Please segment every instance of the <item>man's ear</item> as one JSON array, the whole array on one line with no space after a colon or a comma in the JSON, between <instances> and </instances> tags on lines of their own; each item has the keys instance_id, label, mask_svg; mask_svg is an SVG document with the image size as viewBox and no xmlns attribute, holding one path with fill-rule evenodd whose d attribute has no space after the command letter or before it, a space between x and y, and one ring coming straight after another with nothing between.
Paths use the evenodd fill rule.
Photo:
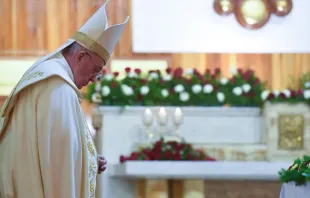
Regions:
<instances>
[{"instance_id":1,"label":"man's ear","mask_svg":"<svg viewBox=\"0 0 310 198\"><path fill-rule=\"evenodd\" d=\"M86 55L86 52L85 51L81 51L76 54L76 58L78 62L81 62L82 58Z\"/></svg>"}]
</instances>

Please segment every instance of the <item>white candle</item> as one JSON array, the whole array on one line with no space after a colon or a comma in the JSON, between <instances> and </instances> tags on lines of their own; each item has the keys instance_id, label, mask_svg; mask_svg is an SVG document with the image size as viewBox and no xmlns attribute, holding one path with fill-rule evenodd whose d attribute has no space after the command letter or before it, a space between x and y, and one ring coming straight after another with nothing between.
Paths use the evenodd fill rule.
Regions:
<instances>
[{"instance_id":1,"label":"white candle","mask_svg":"<svg viewBox=\"0 0 310 198\"><path fill-rule=\"evenodd\" d=\"M167 116L168 116L166 109L164 107L160 107L158 114L159 122L162 126L163 125L166 124L167 120Z\"/></svg>"},{"instance_id":2,"label":"white candle","mask_svg":"<svg viewBox=\"0 0 310 198\"><path fill-rule=\"evenodd\" d=\"M151 110L148 108L146 110L145 108L143 119L144 119L144 123L147 125L153 124L152 123L153 119L153 115Z\"/></svg>"},{"instance_id":3,"label":"white candle","mask_svg":"<svg viewBox=\"0 0 310 198\"><path fill-rule=\"evenodd\" d=\"M174 120L175 124L181 124L183 120L183 113L181 109L180 108L176 108L174 114Z\"/></svg>"}]
</instances>

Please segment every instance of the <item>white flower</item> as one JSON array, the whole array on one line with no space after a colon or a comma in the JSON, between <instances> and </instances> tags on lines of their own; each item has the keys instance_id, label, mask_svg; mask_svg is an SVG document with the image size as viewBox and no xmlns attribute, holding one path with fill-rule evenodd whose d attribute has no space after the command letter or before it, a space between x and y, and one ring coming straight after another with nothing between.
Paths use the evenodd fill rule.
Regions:
<instances>
[{"instance_id":1,"label":"white flower","mask_svg":"<svg viewBox=\"0 0 310 198\"><path fill-rule=\"evenodd\" d=\"M264 101L267 99L270 93L270 91L268 90L264 90L261 94L261 99Z\"/></svg>"},{"instance_id":2,"label":"white flower","mask_svg":"<svg viewBox=\"0 0 310 198\"><path fill-rule=\"evenodd\" d=\"M150 90L148 86L142 86L140 89L140 93L143 95L147 95L148 94Z\"/></svg>"},{"instance_id":3,"label":"white flower","mask_svg":"<svg viewBox=\"0 0 310 198\"><path fill-rule=\"evenodd\" d=\"M111 74L105 74L103 78L108 81L110 81L115 77Z\"/></svg>"},{"instance_id":4,"label":"white flower","mask_svg":"<svg viewBox=\"0 0 310 198\"><path fill-rule=\"evenodd\" d=\"M273 93L275 96L276 97L278 97L280 95L280 91L278 90L274 90Z\"/></svg>"},{"instance_id":5,"label":"white flower","mask_svg":"<svg viewBox=\"0 0 310 198\"><path fill-rule=\"evenodd\" d=\"M190 97L190 96L187 92L184 92L180 93L179 99L184 102L188 101Z\"/></svg>"},{"instance_id":6,"label":"white flower","mask_svg":"<svg viewBox=\"0 0 310 198\"><path fill-rule=\"evenodd\" d=\"M175 86L174 89L175 92L179 93L184 91L184 86L180 84L179 84Z\"/></svg>"},{"instance_id":7,"label":"white flower","mask_svg":"<svg viewBox=\"0 0 310 198\"><path fill-rule=\"evenodd\" d=\"M291 94L290 90L286 89L281 92L288 98L292 95Z\"/></svg>"},{"instance_id":8,"label":"white flower","mask_svg":"<svg viewBox=\"0 0 310 198\"><path fill-rule=\"evenodd\" d=\"M194 69L193 68L189 68L185 70L184 74L187 75L193 75L194 73Z\"/></svg>"},{"instance_id":9,"label":"white flower","mask_svg":"<svg viewBox=\"0 0 310 198\"><path fill-rule=\"evenodd\" d=\"M233 88L232 92L236 95L239 96L242 94L242 88L240 87L237 87Z\"/></svg>"},{"instance_id":10,"label":"white flower","mask_svg":"<svg viewBox=\"0 0 310 198\"><path fill-rule=\"evenodd\" d=\"M138 75L134 72L131 71L126 75L130 78L136 78L137 76Z\"/></svg>"},{"instance_id":11,"label":"white flower","mask_svg":"<svg viewBox=\"0 0 310 198\"><path fill-rule=\"evenodd\" d=\"M238 73L238 71L236 67L234 66L230 66L229 71L233 76L237 75Z\"/></svg>"},{"instance_id":12,"label":"white flower","mask_svg":"<svg viewBox=\"0 0 310 198\"><path fill-rule=\"evenodd\" d=\"M159 76L160 75L156 72L151 72L148 77L149 80L157 79Z\"/></svg>"},{"instance_id":13,"label":"white flower","mask_svg":"<svg viewBox=\"0 0 310 198\"><path fill-rule=\"evenodd\" d=\"M305 82L304 87L306 88L310 88L310 81L306 81L308 82Z\"/></svg>"},{"instance_id":14,"label":"white flower","mask_svg":"<svg viewBox=\"0 0 310 198\"><path fill-rule=\"evenodd\" d=\"M108 96L110 93L110 88L109 87L105 85L104 87L103 85L101 92L103 96Z\"/></svg>"},{"instance_id":15,"label":"white flower","mask_svg":"<svg viewBox=\"0 0 310 198\"><path fill-rule=\"evenodd\" d=\"M204 84L203 91L203 92L207 94L211 93L214 89L212 85L210 84L206 84L205 86Z\"/></svg>"},{"instance_id":16,"label":"white flower","mask_svg":"<svg viewBox=\"0 0 310 198\"><path fill-rule=\"evenodd\" d=\"M220 82L222 85L226 85L228 83L228 79L226 77L222 77L220 80Z\"/></svg>"},{"instance_id":17,"label":"white flower","mask_svg":"<svg viewBox=\"0 0 310 198\"><path fill-rule=\"evenodd\" d=\"M133 90L130 86L123 84L125 85L121 85L122 93L123 91L124 95L129 96L133 95L134 91Z\"/></svg>"},{"instance_id":18,"label":"white flower","mask_svg":"<svg viewBox=\"0 0 310 198\"><path fill-rule=\"evenodd\" d=\"M310 90L304 90L303 94L305 99L308 99L306 100L310 99Z\"/></svg>"},{"instance_id":19,"label":"white flower","mask_svg":"<svg viewBox=\"0 0 310 198\"><path fill-rule=\"evenodd\" d=\"M249 84L246 84L242 85L242 88L245 93L247 93L251 90L251 86Z\"/></svg>"},{"instance_id":20,"label":"white flower","mask_svg":"<svg viewBox=\"0 0 310 198\"><path fill-rule=\"evenodd\" d=\"M221 92L218 92L217 95L217 97L218 101L222 103L222 101L223 103L225 99L225 95Z\"/></svg>"},{"instance_id":21,"label":"white flower","mask_svg":"<svg viewBox=\"0 0 310 198\"><path fill-rule=\"evenodd\" d=\"M92 102L97 103L101 103L102 102L101 97L102 96L98 93L95 93L93 94L91 100L92 98Z\"/></svg>"},{"instance_id":22,"label":"white flower","mask_svg":"<svg viewBox=\"0 0 310 198\"><path fill-rule=\"evenodd\" d=\"M161 78L165 81L169 81L172 80L172 76L169 74L165 75Z\"/></svg>"},{"instance_id":23,"label":"white flower","mask_svg":"<svg viewBox=\"0 0 310 198\"><path fill-rule=\"evenodd\" d=\"M200 93L202 90L202 86L198 84L196 84L192 86L192 92L196 94Z\"/></svg>"},{"instance_id":24,"label":"white flower","mask_svg":"<svg viewBox=\"0 0 310 198\"><path fill-rule=\"evenodd\" d=\"M101 88L101 83L100 82L96 82L95 85L95 90L96 92L100 92Z\"/></svg>"},{"instance_id":25,"label":"white flower","mask_svg":"<svg viewBox=\"0 0 310 198\"><path fill-rule=\"evenodd\" d=\"M162 88L161 93L163 97L168 97L169 93L167 89L163 89Z\"/></svg>"}]
</instances>

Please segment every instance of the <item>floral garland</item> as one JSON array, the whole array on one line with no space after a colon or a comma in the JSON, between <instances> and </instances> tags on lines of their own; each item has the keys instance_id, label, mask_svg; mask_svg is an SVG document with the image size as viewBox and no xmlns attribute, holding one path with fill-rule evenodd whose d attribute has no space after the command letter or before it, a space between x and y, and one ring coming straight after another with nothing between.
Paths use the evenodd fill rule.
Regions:
<instances>
[{"instance_id":1,"label":"floral garland","mask_svg":"<svg viewBox=\"0 0 310 198\"><path fill-rule=\"evenodd\" d=\"M159 139L161 140L156 141L152 146L139 149L139 150L133 152L128 156L121 155L120 158L120 163L124 163L127 161L135 161L139 160L146 161L152 160L161 161L169 160L170 161L206 161L215 161L215 159L210 157L202 150L194 149L192 145L184 142L169 141L165 142L163 139Z\"/></svg>"},{"instance_id":2,"label":"floral garland","mask_svg":"<svg viewBox=\"0 0 310 198\"><path fill-rule=\"evenodd\" d=\"M282 91L277 90L271 91L265 89L265 83L264 85L251 69L231 69L232 78L221 77L221 70L218 68L212 71L208 69L203 73L201 73L195 69L188 69L184 71L181 67L174 70L169 68L164 72L151 70L145 76L140 69L134 69L127 67L125 70L125 77L120 80L118 72L110 73L103 71L103 76L101 80L88 86L86 97L88 101L104 106L236 106L261 107L264 103L268 101L272 103L283 102L294 104L295 103L310 103L310 89L305 87L310 87L309 83L306 82L304 89L298 90L292 90L286 89Z\"/></svg>"},{"instance_id":3,"label":"floral garland","mask_svg":"<svg viewBox=\"0 0 310 198\"><path fill-rule=\"evenodd\" d=\"M119 72L109 73L103 71L103 76L100 82L95 83L88 86L88 92L85 97L91 102L101 105L107 105L124 106L128 105L151 106L226 106L250 106L254 107L261 106L266 97L262 99L261 95L264 89L264 85L255 74L252 70L235 69L231 78L222 77L220 68L212 70L207 69L203 74L194 69L188 69L184 71L181 67L174 70L169 68L164 72L151 70L145 76L140 69L134 69L127 67L125 70L125 76L122 80L118 78Z\"/></svg>"},{"instance_id":4,"label":"floral garland","mask_svg":"<svg viewBox=\"0 0 310 198\"><path fill-rule=\"evenodd\" d=\"M281 169L279 173L280 177L280 182L283 183L293 182L297 185L295 186L299 186L306 185L304 184L308 181L310 181L310 156L305 156L301 159L299 158L294 161L293 165L290 166L287 170L283 169Z\"/></svg>"}]
</instances>

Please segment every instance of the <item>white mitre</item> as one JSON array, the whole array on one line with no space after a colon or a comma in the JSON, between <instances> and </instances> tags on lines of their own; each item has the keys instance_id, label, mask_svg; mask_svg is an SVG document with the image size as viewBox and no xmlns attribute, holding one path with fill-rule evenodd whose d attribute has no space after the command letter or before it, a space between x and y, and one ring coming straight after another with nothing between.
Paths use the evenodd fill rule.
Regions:
<instances>
[{"instance_id":1,"label":"white mitre","mask_svg":"<svg viewBox=\"0 0 310 198\"><path fill-rule=\"evenodd\" d=\"M34 64L37 65L46 60L52 57L73 43L76 42L87 48L89 50L97 54L107 62L109 59L114 49L122 34L126 24L129 19L129 15L123 23L114 25L110 27L108 25L108 21L106 13L106 6L109 1L107 0L85 24L65 43L60 47L51 53L44 57L43 57Z\"/></svg>"}]
</instances>

